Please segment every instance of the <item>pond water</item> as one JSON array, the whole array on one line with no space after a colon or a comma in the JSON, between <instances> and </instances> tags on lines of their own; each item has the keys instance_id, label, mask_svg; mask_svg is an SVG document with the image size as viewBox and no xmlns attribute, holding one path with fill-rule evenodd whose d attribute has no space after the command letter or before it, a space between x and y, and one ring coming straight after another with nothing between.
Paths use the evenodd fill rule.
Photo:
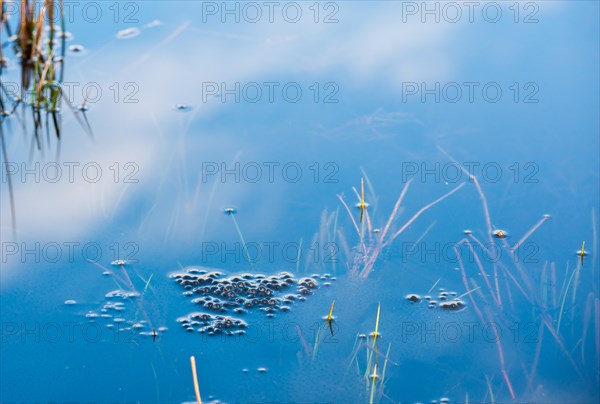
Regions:
<instances>
[{"instance_id":1,"label":"pond water","mask_svg":"<svg viewBox=\"0 0 600 404\"><path fill-rule=\"evenodd\" d=\"M451 3L378 1L277 2L132 1L65 3L65 48L62 92L76 111L62 103L60 141L44 125L39 148L35 142L30 105L1 118L6 157L2 157L0 311L2 328L0 402L130 402L171 403L196 402L189 357L194 355L203 402L501 402L588 403L600 399L600 318L598 248L599 166L598 3L577 1ZM3 27L2 101L10 107L21 90L21 67L8 33ZM10 2L5 7L13 32L18 25L18 7Z\"/></svg>"}]
</instances>

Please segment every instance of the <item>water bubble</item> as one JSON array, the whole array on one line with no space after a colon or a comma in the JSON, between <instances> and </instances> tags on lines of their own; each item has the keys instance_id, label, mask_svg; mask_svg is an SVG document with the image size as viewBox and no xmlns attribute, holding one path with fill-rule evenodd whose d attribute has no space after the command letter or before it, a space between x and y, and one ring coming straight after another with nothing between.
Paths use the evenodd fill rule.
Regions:
<instances>
[{"instance_id":1,"label":"water bubble","mask_svg":"<svg viewBox=\"0 0 600 404\"><path fill-rule=\"evenodd\" d=\"M74 300L67 300L63 303L66 305L75 305L77 302Z\"/></svg>"},{"instance_id":2,"label":"water bubble","mask_svg":"<svg viewBox=\"0 0 600 404\"><path fill-rule=\"evenodd\" d=\"M83 54L85 51L85 47L82 45L77 44L73 44L68 47L68 51L75 54Z\"/></svg>"},{"instance_id":3,"label":"water bubble","mask_svg":"<svg viewBox=\"0 0 600 404\"><path fill-rule=\"evenodd\" d=\"M180 103L181 104L176 104L175 108L177 111L186 112L191 110L192 109L191 106L190 106L186 104Z\"/></svg>"},{"instance_id":4,"label":"water bubble","mask_svg":"<svg viewBox=\"0 0 600 404\"><path fill-rule=\"evenodd\" d=\"M127 28L122 30L117 33L116 37L120 39L126 39L135 37L139 35L141 31L137 28L131 27L132 28Z\"/></svg>"},{"instance_id":5,"label":"water bubble","mask_svg":"<svg viewBox=\"0 0 600 404\"><path fill-rule=\"evenodd\" d=\"M160 20L156 19L146 24L147 29L148 28L151 28L156 27L162 25L162 22Z\"/></svg>"},{"instance_id":6,"label":"water bubble","mask_svg":"<svg viewBox=\"0 0 600 404\"><path fill-rule=\"evenodd\" d=\"M224 209L224 213L227 215L233 215L237 214L237 210L234 208L232 207L228 207ZM257 276L258 278L258 275Z\"/></svg>"},{"instance_id":7,"label":"water bubble","mask_svg":"<svg viewBox=\"0 0 600 404\"><path fill-rule=\"evenodd\" d=\"M445 310L449 310L453 311L461 309L465 307L465 303L459 300L454 300L456 301L449 301L440 303L439 307Z\"/></svg>"},{"instance_id":8,"label":"water bubble","mask_svg":"<svg viewBox=\"0 0 600 404\"><path fill-rule=\"evenodd\" d=\"M263 367L259 367L258 369L257 367L257 371L260 373L265 373L267 372L267 368Z\"/></svg>"},{"instance_id":9,"label":"water bubble","mask_svg":"<svg viewBox=\"0 0 600 404\"><path fill-rule=\"evenodd\" d=\"M141 295L137 292L133 291L118 290L114 290L114 291L109 292L104 296L107 298L120 298L125 299L138 297Z\"/></svg>"},{"instance_id":10,"label":"water bubble","mask_svg":"<svg viewBox=\"0 0 600 404\"><path fill-rule=\"evenodd\" d=\"M406 299L413 303L420 302L420 296L415 294L410 294L406 296Z\"/></svg>"}]
</instances>

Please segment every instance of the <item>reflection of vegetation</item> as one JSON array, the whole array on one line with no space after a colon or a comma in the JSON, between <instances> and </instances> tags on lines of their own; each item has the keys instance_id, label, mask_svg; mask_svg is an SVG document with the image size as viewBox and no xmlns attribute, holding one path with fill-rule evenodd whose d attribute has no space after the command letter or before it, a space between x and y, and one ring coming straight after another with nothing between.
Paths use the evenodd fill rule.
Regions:
<instances>
[{"instance_id":1,"label":"reflection of vegetation","mask_svg":"<svg viewBox=\"0 0 600 404\"><path fill-rule=\"evenodd\" d=\"M463 187L465 183L460 184L450 191L421 208L405 223L396 232L391 232L400 211L401 204L409 188L411 181L407 182L401 192L389 217L383 228L376 228L371 219L364 193L364 183L361 178L361 194L353 187L353 191L358 200L356 207L359 211L359 221L357 221L343 195L337 195L347 213L358 236L360 242L351 253L342 228L338 228L338 211L330 214L324 211L321 218L320 229L314 236L311 245L321 245L327 253L333 248L328 257L326 256L321 264L331 264L334 272L336 263L340 257L338 249L342 250L347 261L346 268L352 275L359 276L364 280L369 276L385 248L390 246L411 224L425 212L453 194ZM367 177L367 182L371 194L369 199L376 201L376 197ZM309 257L306 262L307 266L311 263Z\"/></svg>"},{"instance_id":2,"label":"reflection of vegetation","mask_svg":"<svg viewBox=\"0 0 600 404\"><path fill-rule=\"evenodd\" d=\"M3 85L2 91L6 98L7 102L2 104L3 118L14 113L19 105L23 104L29 106L33 125L34 138L37 148L41 150L42 144L41 136L45 125L48 140L51 128L59 140L61 135L59 118L61 97L61 85L64 74L64 59L66 35L64 23L62 0L58 4L58 11L53 0L43 0L40 8L37 1L21 0L19 12L20 16L18 29L13 32L10 23L5 4L2 5L2 31L6 31L8 37L7 46L12 47L14 54L20 61L20 94L14 94ZM60 16L61 26L55 24L57 16ZM8 105L8 98L12 98L12 105Z\"/></svg>"},{"instance_id":3,"label":"reflection of vegetation","mask_svg":"<svg viewBox=\"0 0 600 404\"><path fill-rule=\"evenodd\" d=\"M61 141L61 104L64 99L71 110L75 111L67 97L63 97L62 86L64 74L65 44L68 34L65 29L63 1L44 0L36 1L22 0L9 12L7 3L0 0L0 37L5 32L8 40L2 39L0 50L0 78L9 63L5 55L5 48L11 49L20 67L20 85L18 89L10 88L0 80L0 134L3 160L8 163L4 126L7 119L15 115L25 133L30 120L33 126L32 150L36 149L43 152L44 148L43 136L45 132L46 144L50 146L51 136ZM16 232L16 221L14 197L11 178L7 173L13 232ZM91 129L85 115L85 104L80 109L81 115L75 114L76 118L87 133L91 135ZM18 15L18 26L14 31L10 19L13 13ZM60 151L58 141L57 146L57 159Z\"/></svg>"},{"instance_id":4,"label":"reflection of vegetation","mask_svg":"<svg viewBox=\"0 0 600 404\"><path fill-rule=\"evenodd\" d=\"M534 398L543 393L538 369L544 369L545 360L552 360L550 367L557 366L557 358L567 366L569 378L591 388L600 384L600 302L599 295L600 275L595 267L595 260L585 262L584 257L597 251L585 251L585 243L578 252L573 249L574 265L566 265L566 269L561 271L556 264L547 262L537 266L526 266L522 256L527 254L528 239L551 218L546 214L517 240L511 243L506 232L494 229L487 199L476 177L463 168L471 186L478 192L486 225L483 239L470 231L465 231L465 237L453 243L456 254L457 274L466 291L457 298L468 297L471 303L470 308L482 326L497 334L492 339L498 367L481 380L484 402L506 395L513 400ZM323 212L320 229L312 241L333 242L345 255L342 260L349 274L364 280L371 274L375 265L392 242L425 211L463 187L465 182L422 208L397 230L392 230L411 181L405 185L387 221L381 229L373 225L369 209L364 209L365 200L378 201L365 174L370 193L366 198L354 188L359 212L353 212L343 196L338 197L347 213L358 240L354 249L348 248L343 230L338 224L337 213ZM355 364L366 385L368 398L371 403L383 394L383 387L377 393L378 373L378 325L374 333L370 335L359 334L352 352L351 366ZM598 245L595 213L592 211L593 249ZM359 362L357 353L363 347L367 354L365 363ZM513 334L508 339L500 327L508 327ZM355 217L365 214L362 222ZM459 167L463 166L446 154ZM468 253L461 253L460 248L466 248ZM488 262L485 257L498 257ZM470 262L466 262L465 256L470 256ZM438 285L439 279L428 292ZM533 335L537 337L533 340L527 339ZM387 353L383 358L389 360ZM382 379L381 386L387 381Z\"/></svg>"},{"instance_id":5,"label":"reflection of vegetation","mask_svg":"<svg viewBox=\"0 0 600 404\"><path fill-rule=\"evenodd\" d=\"M500 370L499 376L503 383L497 389L506 388L513 401L519 396L534 395L542 386L536 383L537 370L540 360L557 350L571 366L571 375L576 375L582 382L597 386L600 375L600 328L598 322L600 307L598 296L598 277L593 268L586 272L586 283L593 285L585 301L584 317L575 318L575 309L581 304L575 299L583 262L578 259L578 264L570 275L567 267L561 291L557 290L557 271L554 263L542 265L541 272L526 268L519 257L519 249L525 242L550 216L545 215L517 242L511 247L506 237L497 237L492 228L492 221L485 196L476 178L463 169L478 190L486 221L486 231L489 241L486 245L470 232L465 232L466 237L456 243L455 248L462 280L476 314L483 324L514 324L514 326L535 325L537 336L535 341L515 341L520 342L537 342L531 363L520 357L527 348L527 344L515 345L517 358L520 366L514 366L505 355L505 343L495 327L495 342ZM585 348L589 345L588 332L592 319L591 312L594 311L596 335L595 340L595 364L586 363ZM561 332L560 327L567 294L571 294L570 332ZM480 256L492 255L491 250L506 252L509 259L494 259L487 271ZM475 268L468 268L457 249L463 245L467 247L474 258ZM493 400L492 378L486 376L489 398ZM472 273L482 275L485 285L478 286ZM551 336L551 343L543 344L545 333ZM577 360L573 354L577 349L581 349L581 359ZM591 365L590 372L586 374L584 368ZM482 252L478 255L474 249L478 247Z\"/></svg>"},{"instance_id":6,"label":"reflection of vegetation","mask_svg":"<svg viewBox=\"0 0 600 404\"><path fill-rule=\"evenodd\" d=\"M381 305L378 304L375 326L375 330L368 335L362 334L357 335L354 346L352 350L349 366L355 365L358 375L362 375L367 390L366 394L369 398L369 404L373 404L375 401L380 402L382 397L394 401L384 393L385 384L387 383L386 374L387 367L389 362L397 366L390 358L391 343L390 343L384 356L379 352L378 343L380 337L379 328L380 313ZM365 369L362 373L358 353L364 349L366 355L365 362ZM383 364L380 375L379 370L380 357L383 361Z\"/></svg>"},{"instance_id":7,"label":"reflection of vegetation","mask_svg":"<svg viewBox=\"0 0 600 404\"><path fill-rule=\"evenodd\" d=\"M403 199L411 183L410 179L405 185L383 229L374 229L369 215L368 211L364 211L366 219L366 230L362 222L360 228L352 214L349 207L341 195L337 195L339 199L348 213L360 240L357 252L351 271L355 274L360 275L361 279L366 279L372 271L376 262L384 248L388 247L400 235L423 213L457 191L466 184L462 183L450 191L434 201L424 206L416 213L402 226L390 236L386 238L391 227L394 222ZM361 216L364 209L360 204L364 202L362 198L354 187L353 190L359 200L359 207L361 210Z\"/></svg>"}]
</instances>

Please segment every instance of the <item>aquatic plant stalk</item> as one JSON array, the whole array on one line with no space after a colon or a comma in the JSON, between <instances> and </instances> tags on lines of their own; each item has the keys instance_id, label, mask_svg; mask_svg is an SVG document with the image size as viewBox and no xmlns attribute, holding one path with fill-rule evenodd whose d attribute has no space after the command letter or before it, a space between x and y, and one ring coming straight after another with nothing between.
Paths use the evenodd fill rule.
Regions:
<instances>
[{"instance_id":1,"label":"aquatic plant stalk","mask_svg":"<svg viewBox=\"0 0 600 404\"><path fill-rule=\"evenodd\" d=\"M305 339L302 333L300 326L297 323L296 325L296 329L298 334L300 338L301 343L305 351L306 355L309 355L310 353L310 348Z\"/></svg>"},{"instance_id":2,"label":"aquatic plant stalk","mask_svg":"<svg viewBox=\"0 0 600 404\"><path fill-rule=\"evenodd\" d=\"M384 243L384 246L388 245L395 239L423 213L429 209L445 199L453 194L463 187L466 183L462 183L439 198L423 207L397 231L392 235L388 241Z\"/></svg>"},{"instance_id":3,"label":"aquatic plant stalk","mask_svg":"<svg viewBox=\"0 0 600 404\"><path fill-rule=\"evenodd\" d=\"M480 289L480 287L476 287L476 288L470 290L466 292L459 296L457 297L460 299L461 299L466 296L467 296L472 293Z\"/></svg>"},{"instance_id":4,"label":"aquatic plant stalk","mask_svg":"<svg viewBox=\"0 0 600 404\"><path fill-rule=\"evenodd\" d=\"M376 320L375 331L370 335L373 337L374 343L376 342L378 337L379 337L378 326L379 328L380 312L380 308L381 306L379 302L378 305Z\"/></svg>"},{"instance_id":5,"label":"aquatic plant stalk","mask_svg":"<svg viewBox=\"0 0 600 404\"><path fill-rule=\"evenodd\" d=\"M583 378L583 374L581 372L569 350L566 347L563 340L560 335L558 327L555 329L553 321L550 317L547 312L541 311L540 316L546 327L550 333L554 338L560 349L567 358L579 376ZM528 290L529 301L536 304L541 307L542 307L537 294L535 293L536 289L533 285L533 281L527 273L521 264L511 252L513 262L525 284L525 286ZM570 285L567 285L563 298L565 299ZM559 316L562 316L562 312L564 309L564 299L560 311ZM569 284L571 283L573 274L569 280ZM507 246L506 240L504 239L505 247ZM508 274L511 272L507 271L505 272Z\"/></svg>"},{"instance_id":6,"label":"aquatic plant stalk","mask_svg":"<svg viewBox=\"0 0 600 404\"><path fill-rule=\"evenodd\" d=\"M371 203L372 208L371 210L372 212L376 212L377 208L377 200L375 191L372 183L369 177L363 167L361 165L360 169L361 173L364 178L366 183L369 190L370 195L371 195L369 199L373 201L373 203Z\"/></svg>"},{"instance_id":7,"label":"aquatic plant stalk","mask_svg":"<svg viewBox=\"0 0 600 404\"><path fill-rule=\"evenodd\" d=\"M319 326L315 334L315 340L313 345L312 356L312 360L314 361L316 357L318 349L320 337L320 333L321 327Z\"/></svg>"},{"instance_id":8,"label":"aquatic plant stalk","mask_svg":"<svg viewBox=\"0 0 600 404\"><path fill-rule=\"evenodd\" d=\"M488 389L489 397L490 395L490 403L494 404L495 402L493 391L491 385L491 381L487 374L485 376L486 380Z\"/></svg>"},{"instance_id":9,"label":"aquatic plant stalk","mask_svg":"<svg viewBox=\"0 0 600 404\"><path fill-rule=\"evenodd\" d=\"M489 283L489 278L479 258L468 239L464 238L454 245L457 247L465 243L470 250L473 256L477 266L479 270L482 275L489 292L496 305L500 305L499 299L495 296L494 290L490 282ZM458 255L459 254L458 249L455 249L455 253Z\"/></svg>"},{"instance_id":10,"label":"aquatic plant stalk","mask_svg":"<svg viewBox=\"0 0 600 404\"><path fill-rule=\"evenodd\" d=\"M431 287L427 292L427 294L431 293L438 284L440 282L441 278L438 278L438 279Z\"/></svg>"},{"instance_id":11,"label":"aquatic plant stalk","mask_svg":"<svg viewBox=\"0 0 600 404\"><path fill-rule=\"evenodd\" d=\"M349 207L346 203L343 198L343 196L338 194L337 196L338 198L342 203L351 219L358 236L361 237L361 233L358 225L355 220Z\"/></svg>"},{"instance_id":12,"label":"aquatic plant stalk","mask_svg":"<svg viewBox=\"0 0 600 404\"><path fill-rule=\"evenodd\" d=\"M571 274L571 275L566 286L566 288L563 294L562 300L560 308L559 313L557 324L557 329L556 327L557 334L560 334L560 330L561 322L563 315L564 307L569 288L576 272L578 272L576 268Z\"/></svg>"},{"instance_id":13,"label":"aquatic plant stalk","mask_svg":"<svg viewBox=\"0 0 600 404\"><path fill-rule=\"evenodd\" d=\"M544 215L542 219L535 224L511 249L511 251L515 251L516 250L540 227L543 223L549 219L549 216L545 215Z\"/></svg>"},{"instance_id":14,"label":"aquatic plant stalk","mask_svg":"<svg viewBox=\"0 0 600 404\"><path fill-rule=\"evenodd\" d=\"M359 201L356 206L361 210L361 213L359 223L363 223L363 216L366 218L368 234L370 240L371 239L372 233L372 224L370 218L368 207L370 206L366 204L364 197L364 184L361 178L361 193L354 187L351 188ZM362 233L364 234L364 228L361 226Z\"/></svg>"},{"instance_id":15,"label":"aquatic plant stalk","mask_svg":"<svg viewBox=\"0 0 600 404\"><path fill-rule=\"evenodd\" d=\"M548 275L547 270L548 262L546 261L543 266L541 275L540 282L542 289L542 294L541 299L544 306L545 307L547 307L548 297L548 278L547 280Z\"/></svg>"},{"instance_id":16,"label":"aquatic plant stalk","mask_svg":"<svg viewBox=\"0 0 600 404\"><path fill-rule=\"evenodd\" d=\"M581 269L583 264L581 260L580 260L576 268L574 281L573 288L571 304L572 304L571 313L571 318L573 321L574 315L575 306L577 290L580 282L579 281ZM583 246L582 249L583 251Z\"/></svg>"},{"instance_id":17,"label":"aquatic plant stalk","mask_svg":"<svg viewBox=\"0 0 600 404\"><path fill-rule=\"evenodd\" d=\"M593 309L594 301L594 293L590 292L587 297L586 302L584 313L583 326L581 340L581 362L585 365L585 354L586 338L588 333L588 329L591 322L591 317Z\"/></svg>"},{"instance_id":18,"label":"aquatic plant stalk","mask_svg":"<svg viewBox=\"0 0 600 404\"><path fill-rule=\"evenodd\" d=\"M236 219L235 218L234 214L230 214L231 217L237 232L240 239L241 240L244 251L244 253L251 267L252 269L253 267L253 263L249 255L244 238L241 231Z\"/></svg>"},{"instance_id":19,"label":"aquatic plant stalk","mask_svg":"<svg viewBox=\"0 0 600 404\"><path fill-rule=\"evenodd\" d=\"M351 353L351 355L348 367L352 365L356 358L359 350L362 344L362 340L360 338L360 334L357 334L355 340Z\"/></svg>"},{"instance_id":20,"label":"aquatic plant stalk","mask_svg":"<svg viewBox=\"0 0 600 404\"><path fill-rule=\"evenodd\" d=\"M401 204L412 181L411 177L406 183L403 188L399 197L396 202L388 220L381 234L380 239L380 244L382 244L398 211Z\"/></svg>"},{"instance_id":21,"label":"aquatic plant stalk","mask_svg":"<svg viewBox=\"0 0 600 404\"><path fill-rule=\"evenodd\" d=\"M597 253L598 241L598 236L596 220L595 214L595 210L596 209L592 208L591 216L592 222L592 230L593 238L591 254L595 257ZM596 275L595 271L596 263L597 259L593 259L591 267L591 275L593 281L594 279L593 285L594 291L598 296L598 283L596 279Z\"/></svg>"},{"instance_id":22,"label":"aquatic plant stalk","mask_svg":"<svg viewBox=\"0 0 600 404\"><path fill-rule=\"evenodd\" d=\"M552 307L556 307L557 303L557 299L556 286L557 285L556 278L556 266L554 262L552 262L550 266L551 270L551 276L552 296Z\"/></svg>"},{"instance_id":23,"label":"aquatic plant stalk","mask_svg":"<svg viewBox=\"0 0 600 404\"><path fill-rule=\"evenodd\" d=\"M485 217L488 237L490 241L490 245L494 245L493 231L491 221L491 217L488 206L487 199L476 177L469 172L466 168L455 159L451 156L442 148L440 146L436 147L444 154L453 162L468 176L475 186L480 198L482 205L483 210ZM493 269L495 281L496 291L497 298L500 304L502 303L501 298L497 274L497 270L496 261L493 264Z\"/></svg>"},{"instance_id":24,"label":"aquatic plant stalk","mask_svg":"<svg viewBox=\"0 0 600 404\"><path fill-rule=\"evenodd\" d=\"M600 383L600 299L595 298L594 303L595 333L596 355L597 377L597 384Z\"/></svg>"},{"instance_id":25,"label":"aquatic plant stalk","mask_svg":"<svg viewBox=\"0 0 600 404\"><path fill-rule=\"evenodd\" d=\"M507 373L505 369L505 363L503 349L500 340L500 338L496 338L496 344L500 365L500 369L503 376L505 382L513 400L515 400L515 393ZM464 285L468 292L470 291L466 277L466 274L462 258L461 257L458 252L457 245L454 245L453 247L455 251L461 272L463 280ZM482 313L472 295L472 294L469 295L475 311L477 315L483 324L489 323L489 321L486 321ZM460 241L468 242L466 238Z\"/></svg>"},{"instance_id":26,"label":"aquatic plant stalk","mask_svg":"<svg viewBox=\"0 0 600 404\"><path fill-rule=\"evenodd\" d=\"M534 358L528 380L527 391L530 391L532 385L536 375L542 346L544 331L544 324L545 323L541 322L539 327L538 334L538 339L534 356Z\"/></svg>"},{"instance_id":27,"label":"aquatic plant stalk","mask_svg":"<svg viewBox=\"0 0 600 404\"><path fill-rule=\"evenodd\" d=\"M333 241L334 245L337 245L336 241L337 237L337 226L339 214L339 206L336 208L334 220L333 231ZM336 271L336 265L337 259L333 259L332 262L332 271L335 275Z\"/></svg>"},{"instance_id":28,"label":"aquatic plant stalk","mask_svg":"<svg viewBox=\"0 0 600 404\"><path fill-rule=\"evenodd\" d=\"M390 344L389 342L387 351L386 353L383 367L381 381L382 379L382 386L383 388L383 384L386 380L385 378L387 366L389 355L391 348L391 342Z\"/></svg>"},{"instance_id":29,"label":"aquatic plant stalk","mask_svg":"<svg viewBox=\"0 0 600 404\"><path fill-rule=\"evenodd\" d=\"M437 222L438 221L434 220L421 235L414 243L414 244L418 245L427 235L436 224Z\"/></svg>"},{"instance_id":30,"label":"aquatic plant stalk","mask_svg":"<svg viewBox=\"0 0 600 404\"><path fill-rule=\"evenodd\" d=\"M374 396L376 383L377 377L377 363L375 363L372 376L371 375L372 380L370 397L369 402L371 404L373 404L374 400Z\"/></svg>"},{"instance_id":31,"label":"aquatic plant stalk","mask_svg":"<svg viewBox=\"0 0 600 404\"><path fill-rule=\"evenodd\" d=\"M386 241L383 241L383 235L382 233L380 245L376 248L368 259L360 274L361 279L365 280L372 271L375 263L382 249L390 244L423 213L457 191L466 184L462 183L439 198L423 207L397 231ZM401 200L403 196L401 193L399 200ZM407 189L408 182L405 187ZM396 206L400 206L398 202ZM385 228L389 228L387 224Z\"/></svg>"},{"instance_id":32,"label":"aquatic plant stalk","mask_svg":"<svg viewBox=\"0 0 600 404\"><path fill-rule=\"evenodd\" d=\"M303 239L301 236L299 243L298 253L296 259L296 273L299 273L299 268L302 252L302 247Z\"/></svg>"},{"instance_id":33,"label":"aquatic plant stalk","mask_svg":"<svg viewBox=\"0 0 600 404\"><path fill-rule=\"evenodd\" d=\"M197 404L202 404L199 387L196 369L196 366L195 357L191 355L190 359L192 372L194 387Z\"/></svg>"}]
</instances>

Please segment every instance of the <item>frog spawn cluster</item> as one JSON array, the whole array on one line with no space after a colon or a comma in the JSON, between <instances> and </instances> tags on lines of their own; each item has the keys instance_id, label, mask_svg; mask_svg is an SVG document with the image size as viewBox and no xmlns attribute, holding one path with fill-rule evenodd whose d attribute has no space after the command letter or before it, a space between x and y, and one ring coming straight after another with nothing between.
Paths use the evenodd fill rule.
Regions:
<instances>
[{"instance_id":1,"label":"frog spawn cluster","mask_svg":"<svg viewBox=\"0 0 600 404\"><path fill-rule=\"evenodd\" d=\"M289 311L291 305L298 301L304 301L313 291L319 287L318 279L322 281L324 286L329 286L331 281L336 281L328 274L320 275L316 274L298 279L288 272L282 272L276 275L249 274L249 273L227 277L222 272L192 268L185 272L172 274L171 278L185 289L183 295L191 298L191 302L214 314L203 312L195 312L177 320L189 332L195 331L209 335L220 334L234 335L244 333L247 323L240 319L226 315L232 312L241 316L255 309L265 313L267 317L273 317L279 312Z\"/></svg>"},{"instance_id":2,"label":"frog spawn cluster","mask_svg":"<svg viewBox=\"0 0 600 404\"><path fill-rule=\"evenodd\" d=\"M177 322L181 324L184 329L189 332L192 332L196 330L201 333L207 333L208 335L221 334L233 335L240 334L244 334L248 324L243 320L227 316L217 315L213 315L206 313L196 312L190 314L187 316L177 319Z\"/></svg>"}]
</instances>

